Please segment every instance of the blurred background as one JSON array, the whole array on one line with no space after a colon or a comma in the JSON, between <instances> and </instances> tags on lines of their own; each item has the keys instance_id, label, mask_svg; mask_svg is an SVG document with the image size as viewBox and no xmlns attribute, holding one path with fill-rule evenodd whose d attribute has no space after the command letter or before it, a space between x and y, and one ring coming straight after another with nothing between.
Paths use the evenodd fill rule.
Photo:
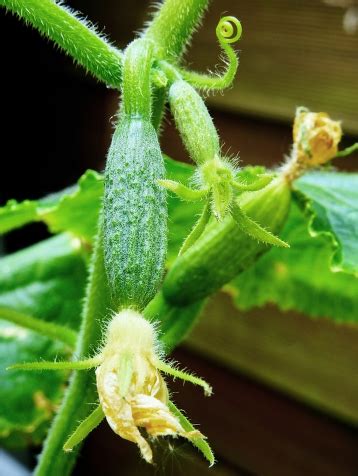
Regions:
<instances>
[{"instance_id":1,"label":"blurred background","mask_svg":"<svg viewBox=\"0 0 358 476\"><path fill-rule=\"evenodd\" d=\"M162 463L153 469L139 462L137 449L116 437L104 424L87 441L74 474L129 475L182 474L302 476L358 476L358 413L353 408L358 400L358 383L351 373L352 362L358 362L358 330L336 326L327 320L314 321L294 313L282 313L272 306L245 314L235 311L226 295L221 294L212 299L201 322L189 339L174 355L177 359L213 384L216 394L208 401L195 389L175 383L173 387L177 402L208 437L217 455L218 465L209 471L186 442L162 443L157 447ZM184 60L191 68L199 70L213 69L220 64L215 35L216 23L223 14L236 15L243 23L243 36L238 45L240 52L240 68L235 86L224 94L208 97L210 108L227 153L240 155L241 164L278 164L289 151L291 140L291 123L297 106L328 112L333 118L342 120L344 132L342 148L358 139L358 4L353 0L213 0L202 27L196 34ZM1 12L2 73L3 155L0 177L0 205L9 199L37 198L70 185L88 168L102 170L112 133L114 116L118 107L118 94L95 81L43 38L14 18ZM65 3L82 12L119 46L124 47L141 28L152 8L149 1L72 0ZM37 224L8 234L1 242L2 252L11 252L47 237L44 225ZM163 150L176 160L189 160L167 113L161 140ZM338 161L335 166L349 170L358 170L358 155ZM22 456L31 467L38 449ZM320 374L323 364L327 374Z\"/></svg>"}]
</instances>

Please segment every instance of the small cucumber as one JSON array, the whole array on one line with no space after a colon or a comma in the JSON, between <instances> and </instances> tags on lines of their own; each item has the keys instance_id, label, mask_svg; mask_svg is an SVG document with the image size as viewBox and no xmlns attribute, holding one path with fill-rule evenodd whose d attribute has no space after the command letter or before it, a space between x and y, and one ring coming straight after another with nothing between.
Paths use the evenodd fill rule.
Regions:
<instances>
[{"instance_id":1,"label":"small cucumber","mask_svg":"<svg viewBox=\"0 0 358 476\"><path fill-rule=\"evenodd\" d=\"M183 80L176 80L169 89L169 100L171 111L174 117L176 125L182 137L184 144L188 151L191 158L199 165L209 160L213 159L220 154L220 143L218 134L204 102L195 89Z\"/></svg>"},{"instance_id":2,"label":"small cucumber","mask_svg":"<svg viewBox=\"0 0 358 476\"><path fill-rule=\"evenodd\" d=\"M104 237L105 265L115 308L133 307L140 310L152 299L161 281L165 262L167 226L167 212L165 191L157 183L158 179L163 178L165 173L162 156L156 132L149 120L124 116L120 119L109 150L105 175L105 187L103 207L104 213Z\"/></svg>"},{"instance_id":3,"label":"small cucumber","mask_svg":"<svg viewBox=\"0 0 358 476\"><path fill-rule=\"evenodd\" d=\"M210 221L201 237L185 252L176 260L166 277L163 286L163 293L166 299L176 305L186 305L206 297L219 289L256 261L261 254L270 249L269 245L254 240L240 229L231 216L227 216L222 222L218 223L214 220ZM289 184L279 177L260 191L241 194L238 202L243 211L251 218L270 231L275 234L279 233L285 222L289 208L291 196Z\"/></svg>"}]
</instances>

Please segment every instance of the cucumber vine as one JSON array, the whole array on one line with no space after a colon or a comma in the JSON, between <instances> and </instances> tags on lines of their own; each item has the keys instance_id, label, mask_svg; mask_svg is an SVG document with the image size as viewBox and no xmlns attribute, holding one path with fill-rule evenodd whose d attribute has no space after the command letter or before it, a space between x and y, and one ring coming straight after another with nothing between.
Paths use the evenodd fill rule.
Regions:
<instances>
[{"instance_id":1,"label":"cucumber vine","mask_svg":"<svg viewBox=\"0 0 358 476\"><path fill-rule=\"evenodd\" d=\"M219 91L232 85L239 65L238 56L232 45L239 40L242 32L241 22L232 16L221 17L215 31L224 59L224 69L221 73L205 74L185 69L181 63L182 56L207 7L208 0L164 0L143 32L121 52L111 44L86 21L61 3L50 0L0 0L0 4L36 28L99 80L123 93L105 170L103 197L88 275L88 282L79 335L60 325L43 323L19 312L0 309L1 317L62 341L73 351L72 360L55 362L38 361L14 364L9 368L20 370L73 370L60 408L48 433L35 476L70 475L81 441L105 418L118 435L137 444L144 460L153 462L152 448L139 429L144 428L149 436L179 435L189 439L213 465L214 456L205 438L189 421L171 400L162 373L203 387L206 396L211 394L211 386L202 379L181 370L166 358L167 354L189 329L208 296L219 289L252 264L272 246L289 247L279 236L288 216L292 195L293 182L308 169L320 165L336 156L341 135L340 125L327 117L299 109L296 118L293 150L289 161L280 170L267 172L253 168L248 172L241 169L223 153L218 133L199 91ZM164 107L167 102L185 146L196 168L190 185L166 177L164 160L158 138ZM167 190L185 201L199 201L203 207L199 218L183 243L177 258L164 278L168 229Z\"/></svg>"}]
</instances>

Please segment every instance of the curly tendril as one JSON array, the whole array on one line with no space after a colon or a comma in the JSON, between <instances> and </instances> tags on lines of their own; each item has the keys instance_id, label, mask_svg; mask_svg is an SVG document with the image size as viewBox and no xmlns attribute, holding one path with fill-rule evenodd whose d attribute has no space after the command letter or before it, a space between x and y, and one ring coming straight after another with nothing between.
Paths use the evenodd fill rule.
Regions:
<instances>
[{"instance_id":1,"label":"curly tendril","mask_svg":"<svg viewBox=\"0 0 358 476\"><path fill-rule=\"evenodd\" d=\"M242 33L242 26L240 21L236 17L232 16L226 16L221 18L216 28L216 34L219 42L227 43L233 43L237 42L240 38Z\"/></svg>"},{"instance_id":2,"label":"curly tendril","mask_svg":"<svg viewBox=\"0 0 358 476\"><path fill-rule=\"evenodd\" d=\"M236 17L230 16L226 16L221 18L216 28L216 33L220 46L225 54L226 68L222 74L203 74L191 71L179 70L182 77L193 86L200 89L213 90L223 90L231 85L235 77L239 63L237 54L232 47L231 44L236 42L240 39L242 32L242 27L240 22Z\"/></svg>"}]
</instances>

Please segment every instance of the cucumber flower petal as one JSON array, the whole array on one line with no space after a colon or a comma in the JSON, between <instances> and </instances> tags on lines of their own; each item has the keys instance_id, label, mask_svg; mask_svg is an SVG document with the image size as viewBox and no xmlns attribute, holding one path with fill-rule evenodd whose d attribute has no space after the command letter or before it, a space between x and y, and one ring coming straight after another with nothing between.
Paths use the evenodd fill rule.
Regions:
<instances>
[{"instance_id":1,"label":"cucumber flower petal","mask_svg":"<svg viewBox=\"0 0 358 476\"><path fill-rule=\"evenodd\" d=\"M106 342L101 352L102 362L96 369L97 386L101 406L108 422L113 431L121 437L137 444L143 457L147 462L151 463L153 459L151 447L139 429L144 428L149 436L155 437L164 435L181 436L190 439L202 437L199 431L186 431L168 408L169 399L167 386L157 366L160 361L160 352L156 335L155 326L138 313L131 310L125 310L115 315L108 326Z\"/></svg>"}]
</instances>

